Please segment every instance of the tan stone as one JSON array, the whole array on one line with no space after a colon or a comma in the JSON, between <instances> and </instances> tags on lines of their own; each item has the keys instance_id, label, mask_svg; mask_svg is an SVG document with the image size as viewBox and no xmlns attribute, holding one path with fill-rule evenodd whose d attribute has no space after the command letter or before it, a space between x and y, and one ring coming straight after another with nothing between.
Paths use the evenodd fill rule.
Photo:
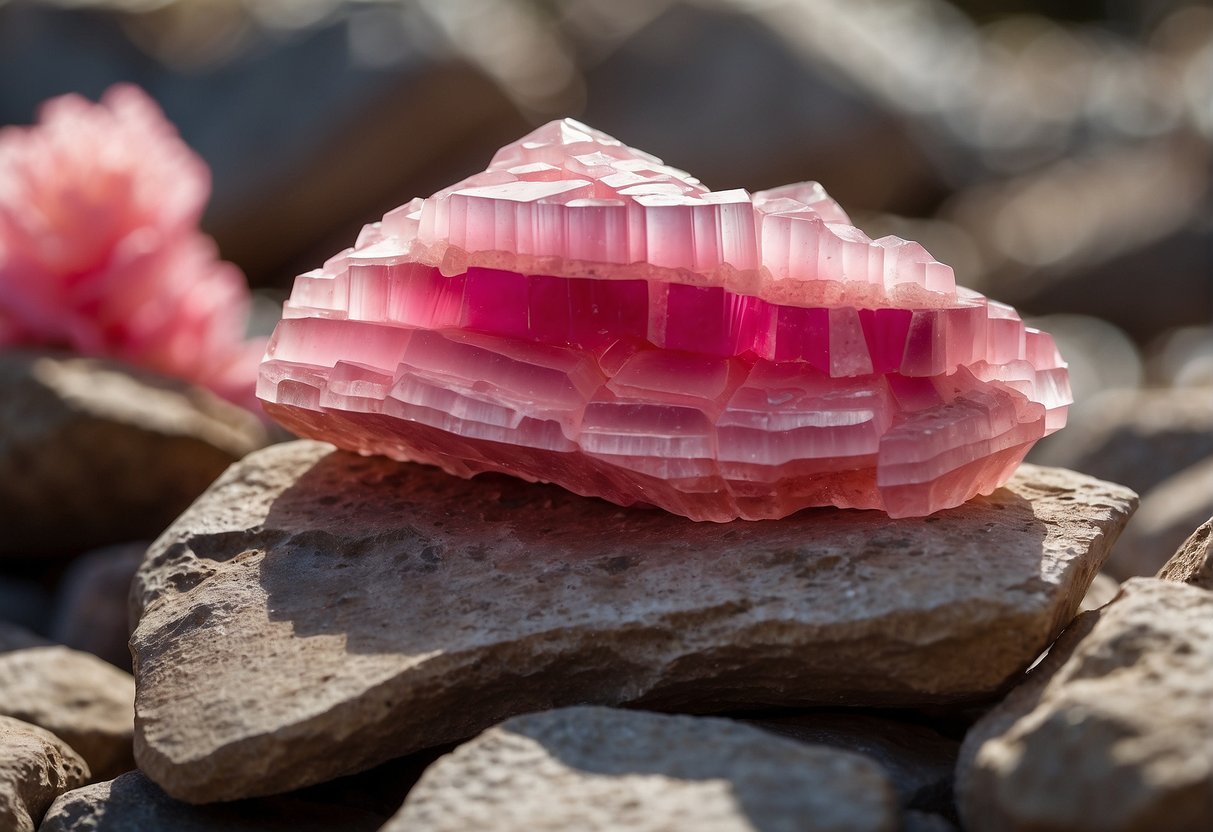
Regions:
<instances>
[{"instance_id":1,"label":"tan stone","mask_svg":"<svg viewBox=\"0 0 1213 832\"><path fill-rule=\"evenodd\" d=\"M1213 594L1187 585L1135 577L1122 585L1121 595L1105 608L1079 616L1028 680L976 724L965 739L958 768L957 797L964 827L972 832L1139 832L1188 832L1213 828Z\"/></svg>"},{"instance_id":2,"label":"tan stone","mask_svg":"<svg viewBox=\"0 0 1213 832\"><path fill-rule=\"evenodd\" d=\"M75 554L106 544L151 538L163 530L228 464L266 442L264 428L252 414L188 384L99 359L10 350L0 353L0 521L5 531L0 537L0 557Z\"/></svg>"},{"instance_id":3,"label":"tan stone","mask_svg":"<svg viewBox=\"0 0 1213 832\"><path fill-rule=\"evenodd\" d=\"M383 832L462 832L473 829L492 829L498 832L603 832L623 829L648 832L684 829L706 832L752 832L775 829L856 832L896 829L898 817L893 791L876 763L858 754L787 740L729 720L665 715L591 707L577 707L517 717L491 729L431 765Z\"/></svg>"},{"instance_id":4,"label":"tan stone","mask_svg":"<svg viewBox=\"0 0 1213 832\"><path fill-rule=\"evenodd\" d=\"M1167 580L1182 582L1207 590L1213 591L1213 518L1211 518L1192 533L1175 554L1160 570L1158 577Z\"/></svg>"},{"instance_id":5,"label":"tan stone","mask_svg":"<svg viewBox=\"0 0 1213 832\"><path fill-rule=\"evenodd\" d=\"M132 746L134 686L132 676L92 655L49 643L13 626L0 623L0 714L22 720L45 728L70 745L88 764L96 778L112 777L134 767Z\"/></svg>"},{"instance_id":6,"label":"tan stone","mask_svg":"<svg viewBox=\"0 0 1213 832\"><path fill-rule=\"evenodd\" d=\"M1119 593L1120 583L1116 579L1102 572L1097 575L1087 591L1079 607L1079 611L1085 611L1097 609L1110 602Z\"/></svg>"},{"instance_id":7,"label":"tan stone","mask_svg":"<svg viewBox=\"0 0 1213 832\"><path fill-rule=\"evenodd\" d=\"M376 832L387 818L365 811L292 795L208 806L196 806L173 800L139 772L131 772L116 779L79 788L59 796L49 808L38 832L215 832Z\"/></svg>"},{"instance_id":8,"label":"tan stone","mask_svg":"<svg viewBox=\"0 0 1213 832\"><path fill-rule=\"evenodd\" d=\"M132 638L138 684L136 754L142 769L172 795L195 803L280 792L361 769L411 751L464 738L515 714L580 702L696 712L775 706L948 704L987 696L1021 673L1068 622L1136 501L1129 490L1068 472L1026 466L1007 489L929 518L896 521L876 512L812 510L781 521L701 525L657 511L631 510L505 477L453 478L434 469L341 453L322 443L298 442L263 450L235 465L152 546L132 591L138 625Z\"/></svg>"},{"instance_id":9,"label":"tan stone","mask_svg":"<svg viewBox=\"0 0 1213 832\"><path fill-rule=\"evenodd\" d=\"M34 832L52 801L63 792L86 783L89 777L87 764L60 739L42 728L8 717L0 716L0 828L6 832Z\"/></svg>"}]
</instances>

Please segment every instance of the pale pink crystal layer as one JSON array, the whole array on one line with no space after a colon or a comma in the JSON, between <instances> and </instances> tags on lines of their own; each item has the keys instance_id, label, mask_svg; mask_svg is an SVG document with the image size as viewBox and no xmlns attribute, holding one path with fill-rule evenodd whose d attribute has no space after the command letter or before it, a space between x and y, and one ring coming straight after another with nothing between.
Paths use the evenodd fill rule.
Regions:
<instances>
[{"instance_id":1,"label":"pale pink crystal layer","mask_svg":"<svg viewBox=\"0 0 1213 832\"><path fill-rule=\"evenodd\" d=\"M435 464L461 477L497 470L627 505L645 502L697 520L777 518L814 505L881 509L896 517L925 515L995 489L1007 479L1035 441L1064 425L1070 398L1066 369L1049 335L1024 326L1013 309L956 286L951 272L917 244L893 238L870 241L815 182L757 194L708 192L697 180L589 128L568 120L550 124L497 153L487 172L398 209L364 230L356 246L298 279L262 365L258 391L268 411L290 429L352 450Z\"/></svg>"}]
</instances>

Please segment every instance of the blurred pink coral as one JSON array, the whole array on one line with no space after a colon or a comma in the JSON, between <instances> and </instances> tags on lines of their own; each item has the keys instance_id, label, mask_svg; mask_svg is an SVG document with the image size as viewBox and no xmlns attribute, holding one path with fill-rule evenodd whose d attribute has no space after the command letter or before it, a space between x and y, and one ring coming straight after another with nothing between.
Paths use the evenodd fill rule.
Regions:
<instances>
[{"instance_id":1,"label":"blurred pink coral","mask_svg":"<svg viewBox=\"0 0 1213 832\"><path fill-rule=\"evenodd\" d=\"M96 105L75 94L46 101L36 126L0 128L0 346L31 345L63 347L86 354L112 357L203 385L234 401L251 406L257 366L265 342L245 340L244 331L251 299L240 269L218 259L214 242L197 229L211 183L205 162L184 143L155 102L135 86L116 85Z\"/></svg>"}]
</instances>

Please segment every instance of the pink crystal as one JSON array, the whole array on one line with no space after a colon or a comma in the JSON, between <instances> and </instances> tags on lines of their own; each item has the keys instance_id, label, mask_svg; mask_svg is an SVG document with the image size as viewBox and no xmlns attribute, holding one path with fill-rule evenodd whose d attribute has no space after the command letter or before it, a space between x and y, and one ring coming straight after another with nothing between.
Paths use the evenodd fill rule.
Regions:
<instances>
[{"instance_id":1,"label":"pink crystal","mask_svg":"<svg viewBox=\"0 0 1213 832\"><path fill-rule=\"evenodd\" d=\"M1049 334L1025 326L1014 310L955 284L953 273L918 244L893 237L869 240L816 182L751 194L740 190L713 193L688 174L570 119L550 123L498 152L486 170L423 200L417 198L364 229L355 245L297 279L260 369L258 392L270 414L295 432L360 452L434 464L459 476L495 470L625 504L647 503L696 520L773 519L815 505L881 509L896 517L925 515L992 491L1006 481L1035 441L1063 426L1071 399L1065 367Z\"/></svg>"}]
</instances>

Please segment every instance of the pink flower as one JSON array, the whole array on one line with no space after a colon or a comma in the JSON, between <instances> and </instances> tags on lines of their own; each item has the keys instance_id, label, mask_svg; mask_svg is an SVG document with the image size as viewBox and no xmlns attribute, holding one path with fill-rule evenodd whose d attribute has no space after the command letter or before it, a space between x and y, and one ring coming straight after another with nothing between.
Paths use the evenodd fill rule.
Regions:
<instances>
[{"instance_id":1,"label":"pink flower","mask_svg":"<svg viewBox=\"0 0 1213 832\"><path fill-rule=\"evenodd\" d=\"M264 342L244 339L250 300L246 281L236 266L219 260L214 242L197 229L208 194L211 182L206 164L181 139L154 101L136 87L118 84L107 91L98 105L72 94L45 102L36 126L0 128L0 347L22 345L64 347L85 354L111 357L204 385L232 400L249 406Z\"/></svg>"}]
</instances>

